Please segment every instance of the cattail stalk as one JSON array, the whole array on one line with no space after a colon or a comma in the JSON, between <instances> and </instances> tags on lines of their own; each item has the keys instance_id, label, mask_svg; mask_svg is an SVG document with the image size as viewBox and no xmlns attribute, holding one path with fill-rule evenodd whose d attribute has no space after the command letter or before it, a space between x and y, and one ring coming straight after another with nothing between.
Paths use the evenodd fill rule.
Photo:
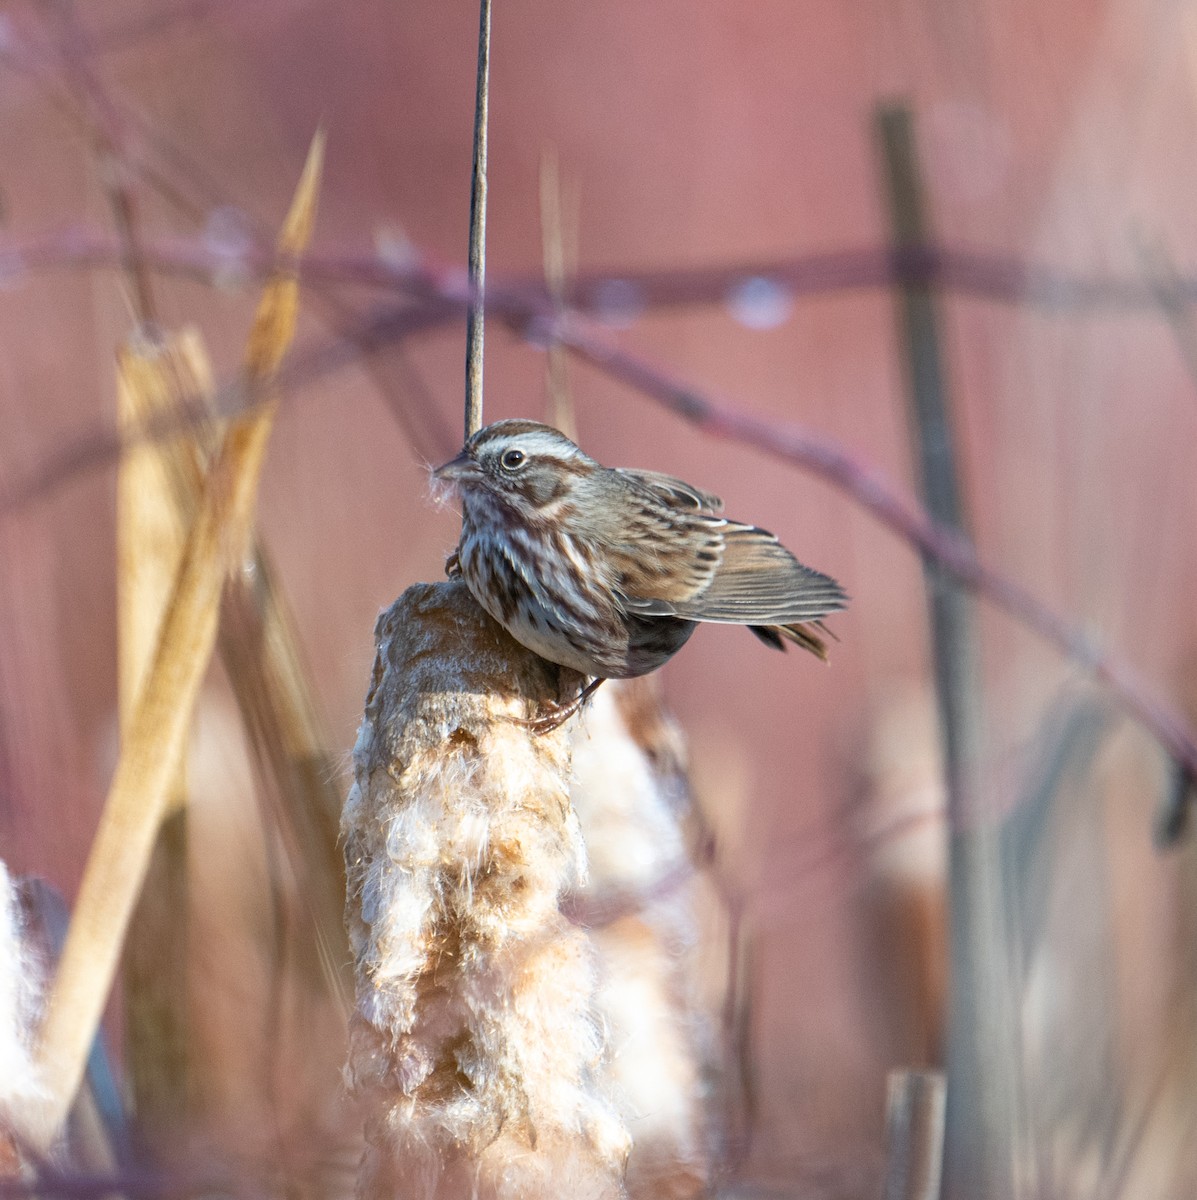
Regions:
<instances>
[{"instance_id":1,"label":"cattail stalk","mask_svg":"<svg viewBox=\"0 0 1197 1200\"><path fill-rule=\"evenodd\" d=\"M602 1040L594 1006L595 964L588 938L559 911L559 897L584 874L584 850L570 798L570 742L577 717L551 732L537 733L518 723L573 695L582 680L524 650L483 613L460 582L413 586L378 620L373 678L354 754L355 779L344 810L343 829L349 890L347 919L356 966L357 1001L346 1077L367 1108L366 1149L357 1189L360 1200L441 1200L462 1196L532 1199L620 1197L629 1135L600 1088Z\"/></svg>"}]
</instances>

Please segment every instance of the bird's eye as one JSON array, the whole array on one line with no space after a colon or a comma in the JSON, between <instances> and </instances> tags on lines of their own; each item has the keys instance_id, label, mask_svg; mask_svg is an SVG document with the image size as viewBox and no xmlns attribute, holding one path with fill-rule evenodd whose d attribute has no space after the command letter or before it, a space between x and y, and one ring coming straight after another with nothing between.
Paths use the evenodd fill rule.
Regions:
<instances>
[{"instance_id":1,"label":"bird's eye","mask_svg":"<svg viewBox=\"0 0 1197 1200\"><path fill-rule=\"evenodd\" d=\"M501 464L503 468L509 471L513 471L518 469L523 466L526 460L526 454L521 450L513 448L504 452L501 457Z\"/></svg>"}]
</instances>

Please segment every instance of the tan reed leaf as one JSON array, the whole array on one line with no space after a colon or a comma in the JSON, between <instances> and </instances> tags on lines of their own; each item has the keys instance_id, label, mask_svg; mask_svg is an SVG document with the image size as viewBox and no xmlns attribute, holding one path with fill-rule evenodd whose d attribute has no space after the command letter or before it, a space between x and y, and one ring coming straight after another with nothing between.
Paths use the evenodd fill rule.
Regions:
<instances>
[{"instance_id":1,"label":"tan reed leaf","mask_svg":"<svg viewBox=\"0 0 1197 1200\"><path fill-rule=\"evenodd\" d=\"M174 477L181 459L194 465L199 490L198 452L192 439L177 438L169 442L149 436L158 424L190 398L212 395L211 368L198 333L187 331L169 338L138 334L118 351L117 403L119 424L126 444L117 472L117 548L118 698L122 739L130 736L139 698L152 663L163 617L171 596L195 504L180 506ZM189 1088L187 878L184 747L180 745L167 795L164 815L125 944L122 972L126 1031L125 1059L142 1133L158 1147L177 1131L186 1115Z\"/></svg>"},{"instance_id":2,"label":"tan reed leaf","mask_svg":"<svg viewBox=\"0 0 1197 1200\"><path fill-rule=\"evenodd\" d=\"M277 242L278 253L282 263L264 290L251 330L245 357L246 375L251 383L268 379L275 373L283 355L293 338L298 315L299 297L298 259L309 242L315 219L316 205L323 164L325 134L319 129L313 139L293 201Z\"/></svg>"},{"instance_id":3,"label":"tan reed leaf","mask_svg":"<svg viewBox=\"0 0 1197 1200\"><path fill-rule=\"evenodd\" d=\"M117 484L118 705L122 732L127 731L158 640L161 621L171 593L183 550L191 511L183 511L177 500L174 460L180 457L181 438L168 442L150 436L160 419L179 410L181 400L212 395L213 383L210 364L198 333L191 329L167 338L138 333L117 351L117 421L126 445L119 464ZM195 467L195 493L203 477L190 439L185 443Z\"/></svg>"},{"instance_id":4,"label":"tan reed leaf","mask_svg":"<svg viewBox=\"0 0 1197 1200\"><path fill-rule=\"evenodd\" d=\"M569 796L571 738L578 718L539 736L512 719L533 717L575 693L582 680L523 649L479 608L461 582L414 585L378 620L375 669L354 753L355 780L345 804L343 830L349 889L347 917L358 985L347 1076L365 1108L367 1146L357 1187L362 1200L486 1197L492 1200L620 1198L628 1134L603 1092L594 959L590 941L559 910L559 897L584 874L584 850Z\"/></svg>"},{"instance_id":5,"label":"tan reed leaf","mask_svg":"<svg viewBox=\"0 0 1197 1200\"><path fill-rule=\"evenodd\" d=\"M28 1135L37 1147L48 1148L60 1131L81 1078L86 1056L110 988L127 925L144 877L201 683L215 643L220 598L225 576L243 561L260 471L273 416L272 402L251 407L232 421L208 474L147 680L122 749L83 878L41 1034L37 1060L47 1092L46 1103L31 1118ZM294 332L298 299L297 271L290 262L268 283L251 334L245 367L251 390L267 388ZM292 256L299 252L313 219L324 141L317 133L280 241L283 251Z\"/></svg>"}]
</instances>

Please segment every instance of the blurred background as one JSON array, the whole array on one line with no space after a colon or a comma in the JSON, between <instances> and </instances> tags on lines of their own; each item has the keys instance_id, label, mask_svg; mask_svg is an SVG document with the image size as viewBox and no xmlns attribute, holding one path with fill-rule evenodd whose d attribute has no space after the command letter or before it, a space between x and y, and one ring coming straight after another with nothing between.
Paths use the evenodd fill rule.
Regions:
<instances>
[{"instance_id":1,"label":"blurred background","mask_svg":"<svg viewBox=\"0 0 1197 1200\"><path fill-rule=\"evenodd\" d=\"M1197 721L1194 335L1186 276L1197 259L1197 19L1191 6L1157 0L1057 0L1054 4L627 0L584 6L508 0L493 18L488 255L491 289L543 290L545 225L564 250L566 280L610 342L728 405L841 446L914 505L920 495L892 260L893 219L875 121L878 104L901 101L913 119L930 242L976 258L938 289L939 338L965 518L983 557L1129 666L1158 700ZM466 244L477 17L475 4L434 0L14 0L0 8L0 495L0 858L74 895L117 753L115 352L142 319L201 332L222 382L238 369L261 271L317 125L329 143L297 353L325 366L289 377L263 476L258 528L297 631L333 756L329 784L341 795L372 662L374 617L410 582L441 578L458 519L429 501L426 468L454 454L460 437L464 342L459 306L441 306L422 328L325 360L388 305L431 311L409 283L421 266L460 297ZM722 495L732 515L764 525L852 594L829 663L771 653L739 629L704 627L662 675L663 694L688 739L691 786L736 912L743 1126L722 1183L747 1194L874 1195L882 1184L886 1071L941 1064L948 1036L947 812L921 556L841 489L732 439L711 437L593 366L571 362L566 376L581 445L604 463L666 470ZM1010 1079L1018 1188L1023 1194L1175 1197L1197 1185L1193 849L1156 850L1151 831L1172 770L1156 741L1074 665L1007 615L980 602L971 700L979 733L957 835L995 830L999 943L981 948L997 965L1005 1034L989 1049ZM215 666L200 703L189 773L187 965L196 1138L246 1179L352 1179L356 1117L338 1091L343 1048L318 971L277 957L304 918L304 876L285 870L224 671ZM552 414L544 349L498 318L487 323L486 418ZM717 1012L725 953L717 944L707 973ZM122 244L140 246L143 288L121 264ZM118 1063L125 1024L114 1002L108 1029ZM560 214L544 221L547 155Z\"/></svg>"}]
</instances>

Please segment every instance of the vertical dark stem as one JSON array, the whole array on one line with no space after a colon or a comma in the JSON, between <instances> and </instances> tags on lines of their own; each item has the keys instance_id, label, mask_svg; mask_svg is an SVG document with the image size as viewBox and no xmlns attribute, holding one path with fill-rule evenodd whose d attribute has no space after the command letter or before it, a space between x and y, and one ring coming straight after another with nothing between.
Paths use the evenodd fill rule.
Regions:
<instances>
[{"instance_id":1,"label":"vertical dark stem","mask_svg":"<svg viewBox=\"0 0 1197 1200\"><path fill-rule=\"evenodd\" d=\"M924 556L949 818L950 1006L948 1017L947 1103L944 1183L947 1197L981 1199L1013 1196L1018 1043L1012 993L1013 984L1003 882L1000 831L984 810L979 766L982 723L978 645L971 599L939 565ZM910 409L911 431L925 505L933 520L967 534L967 523L955 461L948 396L941 356L936 297L926 283L904 283L896 298ZM877 122L896 256L916 254L932 242L923 203L911 117L905 107L882 107Z\"/></svg>"},{"instance_id":2,"label":"vertical dark stem","mask_svg":"<svg viewBox=\"0 0 1197 1200\"><path fill-rule=\"evenodd\" d=\"M487 191L487 142L491 8L490 0L480 0L480 16L470 216L469 273L472 297L467 324L465 430L466 439L482 426L485 275L485 234Z\"/></svg>"}]
</instances>

